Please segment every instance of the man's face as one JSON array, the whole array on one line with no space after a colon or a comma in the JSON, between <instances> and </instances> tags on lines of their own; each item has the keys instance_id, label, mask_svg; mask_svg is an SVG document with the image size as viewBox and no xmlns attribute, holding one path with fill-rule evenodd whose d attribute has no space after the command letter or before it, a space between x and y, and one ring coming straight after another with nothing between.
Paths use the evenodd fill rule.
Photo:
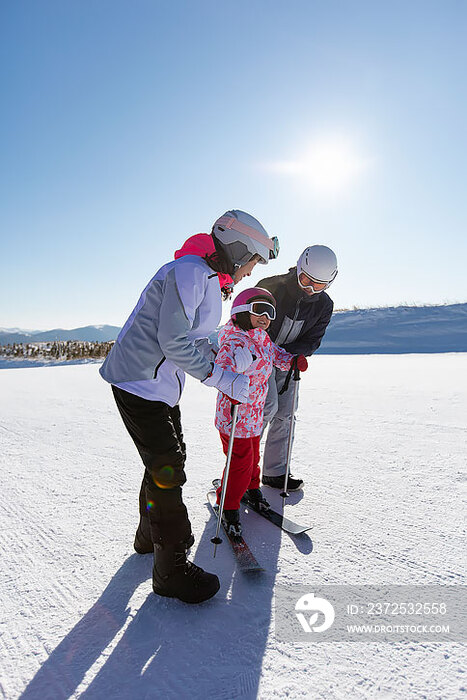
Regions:
<instances>
[{"instance_id":1,"label":"man's face","mask_svg":"<svg viewBox=\"0 0 467 700\"><path fill-rule=\"evenodd\" d=\"M320 283L315 281L311 278L305 273L301 272L298 278L301 287L307 296L311 296L324 290L328 286L327 283Z\"/></svg>"}]
</instances>

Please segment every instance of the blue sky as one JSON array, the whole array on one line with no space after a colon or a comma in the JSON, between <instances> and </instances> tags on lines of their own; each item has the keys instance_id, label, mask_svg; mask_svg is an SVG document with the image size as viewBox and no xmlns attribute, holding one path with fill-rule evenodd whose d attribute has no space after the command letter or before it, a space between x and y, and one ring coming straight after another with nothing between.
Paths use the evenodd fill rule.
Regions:
<instances>
[{"instance_id":1,"label":"blue sky","mask_svg":"<svg viewBox=\"0 0 467 700\"><path fill-rule=\"evenodd\" d=\"M1 150L0 195L0 326L43 329L105 323L122 325L148 280L190 234L209 230L214 220L228 208L241 208L255 215L281 242L280 257L249 280L287 271L307 244L320 243L333 247L341 270L330 292L337 308L347 307L467 301L466 168L466 4L463 0L368 2L360 0L170 0L94 0L90 1L8 0L0 5Z\"/></svg>"}]
</instances>

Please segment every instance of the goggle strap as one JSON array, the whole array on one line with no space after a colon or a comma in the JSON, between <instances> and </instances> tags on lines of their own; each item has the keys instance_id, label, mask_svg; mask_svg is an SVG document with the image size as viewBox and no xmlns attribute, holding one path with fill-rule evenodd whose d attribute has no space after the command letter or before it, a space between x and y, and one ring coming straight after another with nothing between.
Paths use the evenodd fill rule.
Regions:
<instances>
[{"instance_id":1,"label":"goggle strap","mask_svg":"<svg viewBox=\"0 0 467 700\"><path fill-rule=\"evenodd\" d=\"M216 222L216 226L234 230L244 234L266 246L273 253L277 245L277 236L272 239L253 228L239 221L233 217L221 216Z\"/></svg>"}]
</instances>

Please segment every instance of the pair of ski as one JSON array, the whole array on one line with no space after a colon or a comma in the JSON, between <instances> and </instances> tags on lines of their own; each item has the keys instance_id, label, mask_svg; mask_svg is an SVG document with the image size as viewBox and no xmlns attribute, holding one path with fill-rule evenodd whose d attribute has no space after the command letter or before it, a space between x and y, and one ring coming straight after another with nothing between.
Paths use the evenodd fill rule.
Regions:
<instances>
[{"instance_id":1,"label":"pair of ski","mask_svg":"<svg viewBox=\"0 0 467 700\"><path fill-rule=\"evenodd\" d=\"M301 534L311 529L311 526L303 526L287 518L280 513L270 508L267 510L260 509L255 502L251 502L245 494L242 499L242 504L246 506L249 510L252 510L284 531L290 534L297 535ZM230 536L223 528L230 543L240 569L245 572L255 572L264 570L257 561L243 537L238 537ZM213 511L217 517L218 509L216 505L216 490L221 484L220 478L212 481L214 489L208 492L207 497Z\"/></svg>"}]
</instances>

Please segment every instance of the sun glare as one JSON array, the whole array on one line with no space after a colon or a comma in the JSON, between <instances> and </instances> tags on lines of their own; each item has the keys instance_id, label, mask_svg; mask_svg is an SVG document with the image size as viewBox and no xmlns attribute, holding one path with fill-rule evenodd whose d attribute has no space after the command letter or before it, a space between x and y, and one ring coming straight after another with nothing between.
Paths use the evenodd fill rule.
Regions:
<instances>
[{"instance_id":1,"label":"sun glare","mask_svg":"<svg viewBox=\"0 0 467 700\"><path fill-rule=\"evenodd\" d=\"M331 196L344 193L350 189L369 165L369 160L360 155L353 144L348 140L341 138L319 138L307 146L295 160L278 162L268 168L277 173L298 178L318 196Z\"/></svg>"}]
</instances>

